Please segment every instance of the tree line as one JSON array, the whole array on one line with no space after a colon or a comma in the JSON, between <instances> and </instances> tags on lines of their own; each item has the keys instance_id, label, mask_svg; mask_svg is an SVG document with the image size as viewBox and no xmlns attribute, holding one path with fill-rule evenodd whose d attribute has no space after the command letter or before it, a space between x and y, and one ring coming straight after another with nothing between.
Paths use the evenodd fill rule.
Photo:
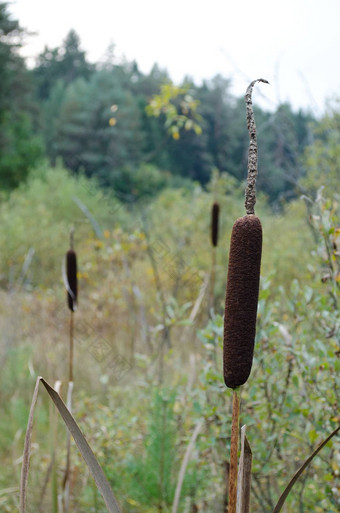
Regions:
<instances>
[{"instance_id":1,"label":"tree line","mask_svg":"<svg viewBox=\"0 0 340 513\"><path fill-rule=\"evenodd\" d=\"M117 62L112 47L108 50L105 61L94 64L89 62L76 32L71 30L59 48L46 48L37 58L33 69L28 69L18 50L24 43L24 32L17 21L11 18L7 3L0 3L0 185L3 190L10 190L24 181L30 170L43 158L48 158L53 166L60 158L66 167L73 172L96 178L103 186L112 188L122 195L137 194L146 189L153 193L166 185L174 185L196 181L204 185L208 183L213 169L228 173L239 181L245 180L247 167L248 134L245 119L244 98L234 98L230 92L230 80L219 75L198 85L187 77L179 87L172 84L168 73L155 64L149 73L142 73L136 62ZM311 114L303 111L294 112L289 104L282 104L272 113L256 107L255 113L261 145L258 186L266 194L272 203L294 195L297 183L304 173L299 158L310 141L311 123L316 123Z\"/></svg>"}]
</instances>

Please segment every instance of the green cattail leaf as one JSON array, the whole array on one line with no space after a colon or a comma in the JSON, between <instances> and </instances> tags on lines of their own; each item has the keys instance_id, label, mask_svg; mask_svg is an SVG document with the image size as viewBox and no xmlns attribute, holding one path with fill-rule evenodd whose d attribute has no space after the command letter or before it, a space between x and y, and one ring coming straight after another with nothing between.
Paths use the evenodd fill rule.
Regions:
<instances>
[{"instance_id":1,"label":"green cattail leaf","mask_svg":"<svg viewBox=\"0 0 340 513\"><path fill-rule=\"evenodd\" d=\"M55 389L52 388L42 377L38 377L36 382L30 411L25 439L25 443L21 476L20 491L20 502L19 513L26 513L26 507L27 487L29 468L30 452L34 412L38 394L38 390L40 382L43 384L51 399L53 401L65 423L85 461L105 502L107 509L110 513L122 513L105 475L89 445L75 420Z\"/></svg>"},{"instance_id":2,"label":"green cattail leaf","mask_svg":"<svg viewBox=\"0 0 340 513\"><path fill-rule=\"evenodd\" d=\"M327 438L320 443L317 447L305 461L296 472L290 481L282 494L272 513L278 513L281 511L284 504L291 490L301 475L304 471L309 465L312 461L323 448L340 430L340 426L338 426Z\"/></svg>"}]
</instances>

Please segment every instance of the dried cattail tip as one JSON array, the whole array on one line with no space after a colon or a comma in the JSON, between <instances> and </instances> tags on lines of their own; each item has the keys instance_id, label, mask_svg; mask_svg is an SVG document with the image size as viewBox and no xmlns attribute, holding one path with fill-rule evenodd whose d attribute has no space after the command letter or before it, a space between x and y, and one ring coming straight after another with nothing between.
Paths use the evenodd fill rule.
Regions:
<instances>
[{"instance_id":1,"label":"dried cattail tip","mask_svg":"<svg viewBox=\"0 0 340 513\"><path fill-rule=\"evenodd\" d=\"M247 215L236 220L234 224L231 237L226 296L224 328L224 349L223 353L224 379L226 385L231 388L235 388L245 383L250 375L252 365L256 327L256 322L259 287L262 244L262 228L259 218L254 215Z\"/></svg>"},{"instance_id":2,"label":"dried cattail tip","mask_svg":"<svg viewBox=\"0 0 340 513\"><path fill-rule=\"evenodd\" d=\"M220 208L219 203L215 202L212 207L211 226L211 238L213 247L217 247L218 243L219 220L219 214Z\"/></svg>"},{"instance_id":3,"label":"dried cattail tip","mask_svg":"<svg viewBox=\"0 0 340 513\"><path fill-rule=\"evenodd\" d=\"M75 251L72 249L68 249L66 256L66 262L67 284L67 296L68 306L70 310L74 312L76 310L78 289L77 278L77 259Z\"/></svg>"}]
</instances>

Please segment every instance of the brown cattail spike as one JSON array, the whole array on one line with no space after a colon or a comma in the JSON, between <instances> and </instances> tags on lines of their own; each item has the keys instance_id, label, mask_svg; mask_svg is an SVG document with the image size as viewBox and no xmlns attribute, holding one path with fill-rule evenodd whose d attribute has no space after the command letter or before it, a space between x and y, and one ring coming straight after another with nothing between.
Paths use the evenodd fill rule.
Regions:
<instances>
[{"instance_id":1,"label":"brown cattail spike","mask_svg":"<svg viewBox=\"0 0 340 513\"><path fill-rule=\"evenodd\" d=\"M77 276L77 259L75 251L73 249L69 249L66 255L66 262L67 284L67 294L68 306L70 310L74 312L76 310L77 302L78 289Z\"/></svg>"},{"instance_id":2,"label":"brown cattail spike","mask_svg":"<svg viewBox=\"0 0 340 513\"><path fill-rule=\"evenodd\" d=\"M211 238L213 247L217 247L218 246L218 242L219 222L219 216L220 208L219 203L215 202L212 207L211 224Z\"/></svg>"},{"instance_id":3,"label":"brown cattail spike","mask_svg":"<svg viewBox=\"0 0 340 513\"><path fill-rule=\"evenodd\" d=\"M234 224L231 237L226 294L224 329L224 346L223 359L225 384L231 388L235 388L245 383L250 375L252 365L256 327L256 322L262 247L262 228L259 218L254 215L247 215L236 220Z\"/></svg>"}]
</instances>

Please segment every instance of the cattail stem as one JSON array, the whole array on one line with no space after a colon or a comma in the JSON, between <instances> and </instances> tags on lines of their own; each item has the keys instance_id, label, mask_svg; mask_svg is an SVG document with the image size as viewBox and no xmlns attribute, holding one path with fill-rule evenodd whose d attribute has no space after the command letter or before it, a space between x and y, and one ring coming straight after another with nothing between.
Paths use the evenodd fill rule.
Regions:
<instances>
[{"instance_id":1,"label":"cattail stem","mask_svg":"<svg viewBox=\"0 0 340 513\"><path fill-rule=\"evenodd\" d=\"M230 444L230 459L229 482L229 494L228 513L236 513L237 491L237 460L238 448L239 414L239 389L234 389L233 392L232 417L231 446Z\"/></svg>"},{"instance_id":2,"label":"cattail stem","mask_svg":"<svg viewBox=\"0 0 340 513\"><path fill-rule=\"evenodd\" d=\"M70 311L69 332L69 382L73 382L73 370L74 350L74 312Z\"/></svg>"},{"instance_id":3,"label":"cattail stem","mask_svg":"<svg viewBox=\"0 0 340 513\"><path fill-rule=\"evenodd\" d=\"M67 405L68 409L72 412L72 402L73 380L73 371L74 349L74 314L73 310L70 310L69 333L69 378L68 382ZM64 513L69 513L70 493L70 483L71 461L71 445L70 434L67 430L66 453L66 464L63 482L63 499Z\"/></svg>"},{"instance_id":4,"label":"cattail stem","mask_svg":"<svg viewBox=\"0 0 340 513\"><path fill-rule=\"evenodd\" d=\"M57 449L56 451L57 445L57 427L56 410L54 407L50 409L50 426L52 438L52 447L51 462L52 466L51 473L51 483L52 505L52 513L58 513L58 489L57 468L56 455Z\"/></svg>"},{"instance_id":5,"label":"cattail stem","mask_svg":"<svg viewBox=\"0 0 340 513\"><path fill-rule=\"evenodd\" d=\"M63 482L63 507L64 505L63 512L65 513L69 513L70 498L70 494L71 460L71 436L69 431L67 431L66 452L66 464ZM67 398L67 407L72 414L72 402L73 382L69 381L68 385Z\"/></svg>"},{"instance_id":6,"label":"cattail stem","mask_svg":"<svg viewBox=\"0 0 340 513\"><path fill-rule=\"evenodd\" d=\"M74 232L75 230L73 225L70 231L70 249L73 250L74 250Z\"/></svg>"}]
</instances>

